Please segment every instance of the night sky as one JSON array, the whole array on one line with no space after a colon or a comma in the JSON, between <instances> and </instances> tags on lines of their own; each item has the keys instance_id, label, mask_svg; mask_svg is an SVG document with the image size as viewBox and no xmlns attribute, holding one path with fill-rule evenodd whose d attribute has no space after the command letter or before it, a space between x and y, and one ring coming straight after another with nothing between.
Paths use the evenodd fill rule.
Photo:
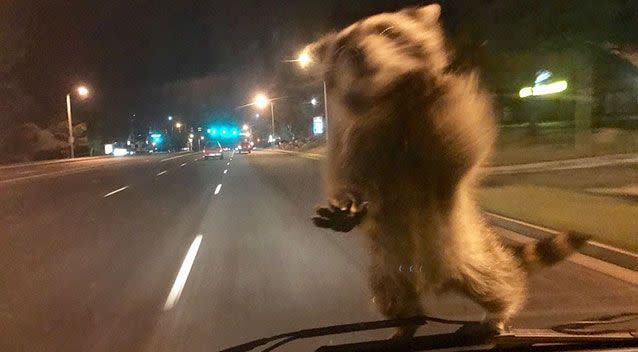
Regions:
<instances>
[{"instance_id":1,"label":"night sky","mask_svg":"<svg viewBox=\"0 0 638 352\"><path fill-rule=\"evenodd\" d=\"M338 0L301 2L261 1L68 1L16 0L2 5L1 15L5 36L22 55L16 58L11 77L29 101L10 123L31 121L43 124L65 117L64 95L79 83L86 83L92 90L91 99L74 104L76 119L87 122L108 134L127 133L128 117L135 113L138 125L157 123L170 114L194 123L204 118L202 111L230 111L250 98L257 89L272 89L283 62L309 41L328 30L370 13L401 8L407 4L421 2L393 1L370 1L363 5L344 5Z\"/></svg>"},{"instance_id":2,"label":"night sky","mask_svg":"<svg viewBox=\"0 0 638 352\"><path fill-rule=\"evenodd\" d=\"M423 5L425 1L352 1L334 0L312 1L194 1L151 1L9 0L0 5L0 38L5 49L0 55L0 75L4 99L0 127L31 121L44 125L64 118L64 95L79 83L85 83L92 89L92 98L74 104L76 119L87 122L92 129L109 136L126 136L129 116L135 114L137 127L160 123L170 114L192 124L208 119L218 111L232 112L233 107L244 103L258 90L275 91L287 68L283 60L291 57L299 48L329 30L342 27L357 19L383 11L393 11L408 5ZM443 2L446 27L454 27L468 19L470 23L485 15L472 10L499 1L458 1ZM471 40L480 43L489 32L489 28L472 32ZM507 10L501 19L515 24L518 15ZM596 13L595 2L591 2L592 12Z\"/></svg>"}]
</instances>

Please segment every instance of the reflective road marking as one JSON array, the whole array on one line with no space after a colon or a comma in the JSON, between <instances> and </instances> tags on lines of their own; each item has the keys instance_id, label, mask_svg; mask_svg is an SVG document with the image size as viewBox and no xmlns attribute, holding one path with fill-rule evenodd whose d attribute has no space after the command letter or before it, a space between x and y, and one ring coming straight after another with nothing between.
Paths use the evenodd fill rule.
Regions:
<instances>
[{"instance_id":1,"label":"reflective road marking","mask_svg":"<svg viewBox=\"0 0 638 352\"><path fill-rule=\"evenodd\" d=\"M188 277L202 240L202 235L199 233L193 241L183 261L164 306L164 310L168 310L172 309L179 299Z\"/></svg>"},{"instance_id":2,"label":"reflective road marking","mask_svg":"<svg viewBox=\"0 0 638 352\"><path fill-rule=\"evenodd\" d=\"M126 186L122 187L106 194L103 197L105 198L115 194L124 190L128 188L129 188L129 186Z\"/></svg>"}]
</instances>

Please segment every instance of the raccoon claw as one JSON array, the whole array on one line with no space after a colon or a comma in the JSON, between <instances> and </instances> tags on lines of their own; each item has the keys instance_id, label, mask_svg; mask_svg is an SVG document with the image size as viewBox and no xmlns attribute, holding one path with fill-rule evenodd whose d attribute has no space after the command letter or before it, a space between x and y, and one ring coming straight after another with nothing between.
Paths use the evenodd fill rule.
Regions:
<instances>
[{"instance_id":1,"label":"raccoon claw","mask_svg":"<svg viewBox=\"0 0 638 352\"><path fill-rule=\"evenodd\" d=\"M349 199L344 202L331 201L330 207L321 207L316 210L317 216L313 217L312 219L315 226L323 228L329 228L338 232L349 232L362 221L367 212L367 202L359 202L354 200L352 196L349 195Z\"/></svg>"},{"instance_id":2,"label":"raccoon claw","mask_svg":"<svg viewBox=\"0 0 638 352\"><path fill-rule=\"evenodd\" d=\"M367 206L367 202L360 202L359 197L352 193L346 192L342 197L330 199L329 203L331 208L344 212L349 211L354 214L361 212Z\"/></svg>"},{"instance_id":3,"label":"raccoon claw","mask_svg":"<svg viewBox=\"0 0 638 352\"><path fill-rule=\"evenodd\" d=\"M331 228L332 224L332 223L329 219L318 216L316 216L312 218L314 225L321 228Z\"/></svg>"}]
</instances>

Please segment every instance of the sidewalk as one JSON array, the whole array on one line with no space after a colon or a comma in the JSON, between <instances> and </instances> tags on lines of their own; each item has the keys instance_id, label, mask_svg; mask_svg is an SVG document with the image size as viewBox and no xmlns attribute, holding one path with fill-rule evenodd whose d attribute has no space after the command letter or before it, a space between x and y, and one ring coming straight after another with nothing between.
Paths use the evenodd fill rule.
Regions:
<instances>
[{"instance_id":1,"label":"sidewalk","mask_svg":"<svg viewBox=\"0 0 638 352\"><path fill-rule=\"evenodd\" d=\"M612 166L632 164L638 164L638 153L630 154L618 154L572 159L561 160L533 163L491 167L488 169L491 174L512 174L538 172L548 171L592 168L604 166Z\"/></svg>"},{"instance_id":2,"label":"sidewalk","mask_svg":"<svg viewBox=\"0 0 638 352\"><path fill-rule=\"evenodd\" d=\"M638 153L630 154L618 154L572 159L561 160L524 164L520 164L501 166L487 167L485 171L496 175L540 172L560 170L566 170L592 168L607 166L612 166L638 164ZM325 158L324 152L322 148L314 148L317 150L307 151L295 151L279 149L272 149L270 150L293 154L309 159L318 160Z\"/></svg>"},{"instance_id":3,"label":"sidewalk","mask_svg":"<svg viewBox=\"0 0 638 352\"><path fill-rule=\"evenodd\" d=\"M514 184L497 187L483 187L477 193L477 197L482 208L487 211L534 224L562 231L575 231L589 235L600 242L638 253L638 205L634 202L620 198L586 193L568 189L525 184Z\"/></svg>"},{"instance_id":4,"label":"sidewalk","mask_svg":"<svg viewBox=\"0 0 638 352\"><path fill-rule=\"evenodd\" d=\"M71 158L61 159L46 160L38 161L34 161L17 163L4 165L0 165L0 170L3 170L15 168L36 166L53 164L78 162L83 161L99 159L105 158L112 157L111 155L101 155L99 156L85 157L81 157L70 159Z\"/></svg>"},{"instance_id":5,"label":"sidewalk","mask_svg":"<svg viewBox=\"0 0 638 352\"><path fill-rule=\"evenodd\" d=\"M635 201L625 198L626 194L611 191L633 190L634 180L624 180L629 184L618 187L611 187L607 193L600 190L605 187L578 189L573 188L580 181L574 178L566 179L565 170L582 170L600 167L628 167L631 171L638 162L638 154L616 154L612 155L517 165L491 167L486 170L491 176L508 177L510 182L483 187L478 192L478 198L481 205L486 211L561 231L575 231L589 235L601 243L638 253L638 206ZM314 160L322 160L325 156L320 152L303 152L273 149L274 152L280 152ZM565 185L530 183L529 178L523 179L524 175L539 175L550 179L558 177ZM585 178L600 174L595 170L591 170L584 174L578 171L572 171ZM592 182L607 182L606 178L599 175ZM543 172L556 172L557 174L542 175ZM624 174L619 178L632 177Z\"/></svg>"}]
</instances>

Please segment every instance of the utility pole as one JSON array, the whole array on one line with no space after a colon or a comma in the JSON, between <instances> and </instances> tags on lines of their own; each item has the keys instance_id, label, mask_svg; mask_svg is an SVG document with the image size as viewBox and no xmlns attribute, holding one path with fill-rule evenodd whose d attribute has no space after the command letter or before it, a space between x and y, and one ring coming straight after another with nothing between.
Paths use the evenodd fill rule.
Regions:
<instances>
[{"instance_id":1,"label":"utility pole","mask_svg":"<svg viewBox=\"0 0 638 352\"><path fill-rule=\"evenodd\" d=\"M275 133L274 116L274 104L271 100L271 118L272 132L273 140L275 137Z\"/></svg>"},{"instance_id":2,"label":"utility pole","mask_svg":"<svg viewBox=\"0 0 638 352\"><path fill-rule=\"evenodd\" d=\"M67 114L68 128L69 135L68 140L68 141L70 148L70 158L73 159L74 157L74 142L73 129L72 122L71 101L71 97L70 93L66 95Z\"/></svg>"},{"instance_id":3,"label":"utility pole","mask_svg":"<svg viewBox=\"0 0 638 352\"><path fill-rule=\"evenodd\" d=\"M324 109L325 123L324 130L326 141L328 141L328 106L327 89L325 80L323 80L323 84L324 102Z\"/></svg>"}]
</instances>

